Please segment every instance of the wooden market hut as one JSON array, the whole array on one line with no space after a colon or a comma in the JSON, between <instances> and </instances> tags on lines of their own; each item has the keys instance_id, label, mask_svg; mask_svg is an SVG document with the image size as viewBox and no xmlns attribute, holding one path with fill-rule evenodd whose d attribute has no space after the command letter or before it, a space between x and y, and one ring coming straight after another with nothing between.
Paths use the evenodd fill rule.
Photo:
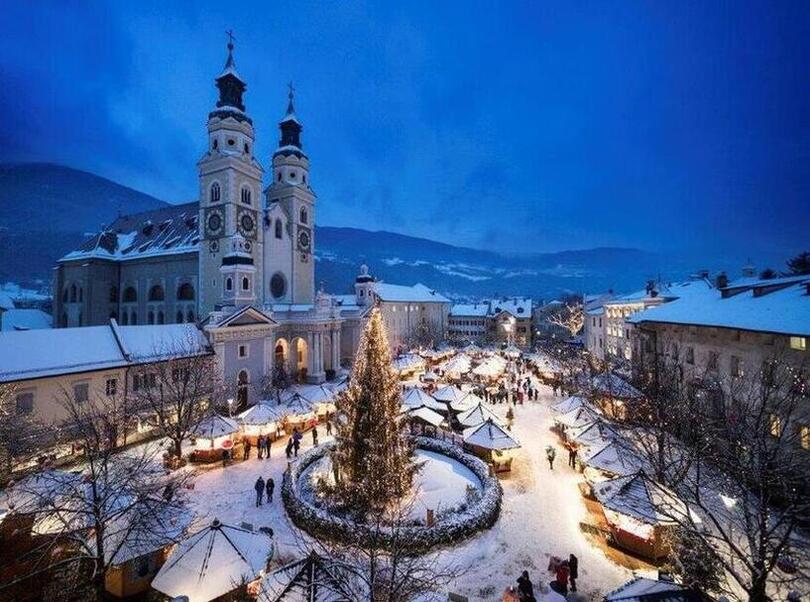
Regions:
<instances>
[{"instance_id":1,"label":"wooden market hut","mask_svg":"<svg viewBox=\"0 0 810 602\"><path fill-rule=\"evenodd\" d=\"M470 394L464 391L456 385L445 385L432 393L432 397L446 406L445 412L449 411L449 406L454 403L457 404Z\"/></svg>"},{"instance_id":2,"label":"wooden market hut","mask_svg":"<svg viewBox=\"0 0 810 602\"><path fill-rule=\"evenodd\" d=\"M315 414L320 418L328 416L332 414L336 411L334 400L336 393L334 390L324 385L308 384L310 385L295 385L285 390L281 395L281 401L283 404L290 400L293 396L298 395L310 403Z\"/></svg>"},{"instance_id":3,"label":"wooden market hut","mask_svg":"<svg viewBox=\"0 0 810 602\"><path fill-rule=\"evenodd\" d=\"M443 364L441 367L446 377L453 380L459 380L470 371L472 365L472 361L470 357L464 353L460 353L455 356Z\"/></svg>"},{"instance_id":4,"label":"wooden market hut","mask_svg":"<svg viewBox=\"0 0 810 602\"><path fill-rule=\"evenodd\" d=\"M496 472L511 471L513 456L513 450L520 447L520 443L502 427L491 419L478 425L465 429L463 433L464 447L479 457L490 463Z\"/></svg>"},{"instance_id":5,"label":"wooden market hut","mask_svg":"<svg viewBox=\"0 0 810 602\"><path fill-rule=\"evenodd\" d=\"M552 405L550 409L560 414L565 414L584 405L589 405L586 399L580 396L571 396Z\"/></svg>"},{"instance_id":6,"label":"wooden market hut","mask_svg":"<svg viewBox=\"0 0 810 602\"><path fill-rule=\"evenodd\" d=\"M644 577L635 577L604 596L604 602L710 602L711 598L698 590L688 588L673 581L662 577L658 579L652 579Z\"/></svg>"},{"instance_id":7,"label":"wooden market hut","mask_svg":"<svg viewBox=\"0 0 810 602\"><path fill-rule=\"evenodd\" d=\"M344 567L319 555L313 550L306 557L283 566L263 577L258 602L353 602L358 594L348 590L346 584L352 579L344 573Z\"/></svg>"},{"instance_id":8,"label":"wooden market hut","mask_svg":"<svg viewBox=\"0 0 810 602\"><path fill-rule=\"evenodd\" d=\"M202 419L192 430L193 438L193 448L190 459L195 462L211 462L223 460L223 451L231 457L241 457L241 441L238 423L234 419L216 414L211 414Z\"/></svg>"},{"instance_id":9,"label":"wooden market hut","mask_svg":"<svg viewBox=\"0 0 810 602\"><path fill-rule=\"evenodd\" d=\"M237 416L238 423L241 425L243 438L253 445L257 445L257 440L260 435L268 436L275 441L283 432L286 415L285 407L271 401L260 401Z\"/></svg>"},{"instance_id":10,"label":"wooden market hut","mask_svg":"<svg viewBox=\"0 0 810 602\"><path fill-rule=\"evenodd\" d=\"M284 426L286 433L291 433L296 429L302 432L311 428L318 423L318 417L316 411L316 405L301 395L299 392L295 391L288 395L283 397L280 407L286 414Z\"/></svg>"},{"instance_id":11,"label":"wooden market hut","mask_svg":"<svg viewBox=\"0 0 810 602\"><path fill-rule=\"evenodd\" d=\"M418 387L411 387L404 390L401 398L402 404L411 408L417 408L423 406L427 407L437 412L447 412L447 406L446 404L436 400L430 395L422 389Z\"/></svg>"},{"instance_id":12,"label":"wooden market hut","mask_svg":"<svg viewBox=\"0 0 810 602\"><path fill-rule=\"evenodd\" d=\"M590 450L585 456L580 458L581 463L585 466L584 473L586 479L590 484L602 480L631 475L639 471L643 464L642 460L632 453L627 446L621 444L619 439L615 439L601 447Z\"/></svg>"},{"instance_id":13,"label":"wooden market hut","mask_svg":"<svg viewBox=\"0 0 810 602\"><path fill-rule=\"evenodd\" d=\"M404 405L402 414L409 424L411 433L416 434L429 434L436 437L438 430L446 425L446 420L443 416L429 407L423 406L412 408Z\"/></svg>"},{"instance_id":14,"label":"wooden market hut","mask_svg":"<svg viewBox=\"0 0 810 602\"><path fill-rule=\"evenodd\" d=\"M461 412L456 418L459 424L464 428L468 428L476 426L488 420L491 420L501 426L505 426L504 421L496 414L480 401L465 411Z\"/></svg>"},{"instance_id":15,"label":"wooden market hut","mask_svg":"<svg viewBox=\"0 0 810 602\"><path fill-rule=\"evenodd\" d=\"M606 415L616 420L626 420L632 413L636 405L640 403L644 397L641 392L616 374L611 372L594 376L591 380L591 397Z\"/></svg>"},{"instance_id":16,"label":"wooden market hut","mask_svg":"<svg viewBox=\"0 0 810 602\"><path fill-rule=\"evenodd\" d=\"M152 582L152 588L171 598L185 597L189 602L200 602L223 601L243 583L247 583L248 593L256 594L273 552L273 543L271 538L263 532L254 530L251 525L231 526L214 519L211 524L183 539L174 549Z\"/></svg>"},{"instance_id":17,"label":"wooden market hut","mask_svg":"<svg viewBox=\"0 0 810 602\"><path fill-rule=\"evenodd\" d=\"M677 525L672 516L684 517L689 510L685 504L670 490L657 483L641 470L633 474L599 482L592 485L594 496L602 506L606 521L609 526L612 540L617 546L625 549L641 557L655 561L666 556L670 550L666 543L667 533ZM692 514L693 521L699 522L698 518Z\"/></svg>"}]
</instances>

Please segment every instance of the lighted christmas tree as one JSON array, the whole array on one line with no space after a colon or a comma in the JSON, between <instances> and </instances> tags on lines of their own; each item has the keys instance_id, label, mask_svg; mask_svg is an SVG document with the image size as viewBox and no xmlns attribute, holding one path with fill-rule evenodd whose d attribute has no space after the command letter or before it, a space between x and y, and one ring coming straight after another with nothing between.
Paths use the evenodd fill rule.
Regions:
<instances>
[{"instance_id":1,"label":"lighted christmas tree","mask_svg":"<svg viewBox=\"0 0 810 602\"><path fill-rule=\"evenodd\" d=\"M385 327L379 310L374 308L360 340L348 389L336 401L338 413L336 445L332 458L338 479L337 490L342 499L354 509L360 512L383 508L391 501L409 492L416 469L413 456L413 447L406 434L404 421L400 421L400 385L393 367Z\"/></svg>"}]
</instances>

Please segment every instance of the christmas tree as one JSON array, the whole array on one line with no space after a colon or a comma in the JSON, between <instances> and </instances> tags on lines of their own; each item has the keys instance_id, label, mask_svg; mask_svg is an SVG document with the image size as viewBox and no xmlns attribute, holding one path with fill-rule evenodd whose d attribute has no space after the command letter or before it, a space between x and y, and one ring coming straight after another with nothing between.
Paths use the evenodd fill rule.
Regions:
<instances>
[{"instance_id":1,"label":"christmas tree","mask_svg":"<svg viewBox=\"0 0 810 602\"><path fill-rule=\"evenodd\" d=\"M338 494L345 503L361 513L385 508L388 503L409 493L416 468L413 457L413 448L406 434L404 421L400 421L400 385L393 367L385 327L379 310L375 308L371 313L358 348L348 389L336 401L338 413L336 447L332 454L332 461L336 470Z\"/></svg>"}]
</instances>

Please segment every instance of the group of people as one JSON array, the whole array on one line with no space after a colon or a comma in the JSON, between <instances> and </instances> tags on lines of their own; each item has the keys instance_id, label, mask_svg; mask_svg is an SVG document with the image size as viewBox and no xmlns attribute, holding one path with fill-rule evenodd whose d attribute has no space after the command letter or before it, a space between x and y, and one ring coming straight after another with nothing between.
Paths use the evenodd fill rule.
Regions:
<instances>
[{"instance_id":1,"label":"group of people","mask_svg":"<svg viewBox=\"0 0 810 602\"><path fill-rule=\"evenodd\" d=\"M256 492L256 507L262 506L264 496L266 491L267 504L272 503L275 483L272 477L268 477L266 482L260 475L253 486Z\"/></svg>"},{"instance_id":2,"label":"group of people","mask_svg":"<svg viewBox=\"0 0 810 602\"><path fill-rule=\"evenodd\" d=\"M270 435L259 435L257 438L256 448L257 446L257 455L258 459L270 458L272 441ZM251 441L245 438L244 445L244 460L249 460L252 446Z\"/></svg>"},{"instance_id":3,"label":"group of people","mask_svg":"<svg viewBox=\"0 0 810 602\"><path fill-rule=\"evenodd\" d=\"M578 559L574 554L570 554L568 559L561 560L553 556L549 563L549 571L554 574L554 579L549 583L549 587L554 591L564 596L568 595L568 591L577 592L578 566ZM517 580L517 597L520 602L536 602L535 587L530 578L528 571L524 570ZM542 583L537 585L542 588Z\"/></svg>"}]
</instances>

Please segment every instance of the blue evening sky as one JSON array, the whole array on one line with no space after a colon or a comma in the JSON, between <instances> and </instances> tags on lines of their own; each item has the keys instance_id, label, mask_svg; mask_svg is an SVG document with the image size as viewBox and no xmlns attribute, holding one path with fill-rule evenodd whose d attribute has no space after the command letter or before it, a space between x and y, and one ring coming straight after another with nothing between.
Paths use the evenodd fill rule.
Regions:
<instances>
[{"instance_id":1,"label":"blue evening sky","mask_svg":"<svg viewBox=\"0 0 810 602\"><path fill-rule=\"evenodd\" d=\"M607 245L722 253L796 252L810 241L810 10L807 2L706 1L362 2L3 2L0 30L0 161L56 161L97 173L175 203L197 197L196 162L205 147L205 120L215 101L213 82L225 59L225 29L235 30L237 67L248 83L246 106L256 125L260 158L267 167L286 102L286 82L295 80L298 113L304 123L304 145L313 163L311 180L319 196L318 220L321 224L383 229L465 245L507 251L546 251Z\"/></svg>"}]
</instances>

